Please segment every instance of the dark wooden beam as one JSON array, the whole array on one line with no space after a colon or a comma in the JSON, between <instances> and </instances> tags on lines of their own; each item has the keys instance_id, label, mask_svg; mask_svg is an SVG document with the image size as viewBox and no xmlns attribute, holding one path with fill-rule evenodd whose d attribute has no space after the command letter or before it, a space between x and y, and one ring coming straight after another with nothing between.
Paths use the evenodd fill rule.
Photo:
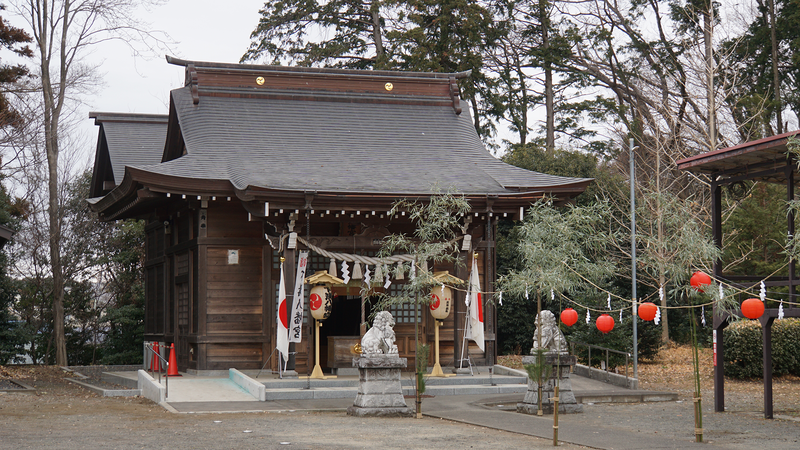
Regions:
<instances>
[{"instance_id":1,"label":"dark wooden beam","mask_svg":"<svg viewBox=\"0 0 800 450\"><path fill-rule=\"evenodd\" d=\"M786 157L786 165L785 169L787 182L786 181L787 198L787 202L792 202L794 199L794 169L795 161L792 155ZM794 302L796 292L795 285L796 278L795 269L795 261L790 259L788 268L789 282L789 293L790 297ZM794 236L795 232L795 215L793 210L789 207L787 217L787 232L788 236Z\"/></svg>"},{"instance_id":2,"label":"dark wooden beam","mask_svg":"<svg viewBox=\"0 0 800 450\"><path fill-rule=\"evenodd\" d=\"M764 402L764 417L767 419L773 419L773 398L772 387L773 383L772 352L772 325L774 321L774 317L765 314L759 320L762 326L762 340L763 350L762 354L763 368Z\"/></svg>"},{"instance_id":3,"label":"dark wooden beam","mask_svg":"<svg viewBox=\"0 0 800 450\"><path fill-rule=\"evenodd\" d=\"M712 350L713 354L714 380L714 403L716 412L724 412L724 356L725 352L723 335L723 331L728 325L727 315L722 314L715 306L713 310Z\"/></svg>"}]
</instances>

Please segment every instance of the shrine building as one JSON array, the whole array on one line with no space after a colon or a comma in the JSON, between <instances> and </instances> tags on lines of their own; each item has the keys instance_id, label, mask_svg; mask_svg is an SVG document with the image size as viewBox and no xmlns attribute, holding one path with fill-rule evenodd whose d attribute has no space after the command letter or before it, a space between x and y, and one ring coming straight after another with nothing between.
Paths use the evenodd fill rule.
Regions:
<instances>
[{"instance_id":1,"label":"shrine building","mask_svg":"<svg viewBox=\"0 0 800 450\"><path fill-rule=\"evenodd\" d=\"M484 302L485 352L471 342L465 351L474 365L495 364L497 315L492 296L495 279L495 238L498 219L519 219L528 205L546 195L563 205L582 192L592 179L559 177L525 170L503 163L488 152L477 134L467 105L460 100L457 81L468 73L420 73L227 64L166 58L170 64L185 66L185 86L171 91L168 115L91 112L99 131L89 203L101 220L140 219L146 221L145 306L145 340L176 345L179 371L276 368L276 310L281 257L285 258L286 292L293 293L298 253L311 247L306 274L329 269L331 260L312 249L374 258L385 236L395 233L413 233L413 223L404 214L387 215L395 201L405 199L423 202L437 189L464 194L472 211L459 219L465 236L461 252L464 265L430 268L467 279L472 255L477 253ZM337 345L356 341L365 331L365 314L359 279L353 279L345 286L333 287L332 313L320 330L320 364L327 372L350 366L349 355L340 355ZM440 329L442 367L459 365L466 314L464 291L454 292L453 310ZM415 312L411 303L392 307L398 351L413 369ZM314 360L313 319L306 313L302 342L294 345L296 372L307 373ZM433 341L434 319L422 310L419 324L423 341ZM404 280L390 278L389 290L398 289ZM383 292L382 283L371 292Z\"/></svg>"}]
</instances>

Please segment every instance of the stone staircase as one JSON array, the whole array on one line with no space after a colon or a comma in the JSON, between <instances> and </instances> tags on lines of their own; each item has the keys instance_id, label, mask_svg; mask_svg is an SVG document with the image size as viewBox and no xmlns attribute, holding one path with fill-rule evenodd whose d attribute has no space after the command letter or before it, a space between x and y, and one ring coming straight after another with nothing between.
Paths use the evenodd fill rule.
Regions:
<instances>
[{"instance_id":1,"label":"stone staircase","mask_svg":"<svg viewBox=\"0 0 800 450\"><path fill-rule=\"evenodd\" d=\"M267 400L297 400L320 399L355 398L358 391L358 378L350 376L325 380L315 379L310 380L300 379L260 380L250 376L265 385ZM443 396L454 395L472 395L524 393L527 389L527 378L520 376L495 376L489 377L487 373L479 375L461 375L447 378L427 377L425 395ZM414 379L409 375L404 375L402 381L404 395L414 395Z\"/></svg>"}]
</instances>

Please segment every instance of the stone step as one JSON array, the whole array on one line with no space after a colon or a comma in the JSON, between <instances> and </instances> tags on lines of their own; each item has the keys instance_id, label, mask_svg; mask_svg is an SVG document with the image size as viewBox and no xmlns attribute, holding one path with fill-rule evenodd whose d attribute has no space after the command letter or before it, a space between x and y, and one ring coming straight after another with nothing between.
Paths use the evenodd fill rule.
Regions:
<instances>
[{"instance_id":1,"label":"stone step","mask_svg":"<svg viewBox=\"0 0 800 450\"><path fill-rule=\"evenodd\" d=\"M289 400L299 400L355 398L358 392L358 387L327 387L319 389L303 389L285 388L267 389L266 396L266 401ZM528 386L519 384L510 385L476 385L426 386L425 395L441 396L460 395L487 395L525 393ZM404 396L413 396L415 392L413 387L403 386L403 392Z\"/></svg>"},{"instance_id":2,"label":"stone step","mask_svg":"<svg viewBox=\"0 0 800 450\"><path fill-rule=\"evenodd\" d=\"M136 372L124 372L120 373L114 372L104 372L101 376L101 380L105 382L111 383L126 387L132 389L138 389L138 381L136 377L135 378ZM135 376L131 376L132 373Z\"/></svg>"},{"instance_id":3,"label":"stone step","mask_svg":"<svg viewBox=\"0 0 800 450\"><path fill-rule=\"evenodd\" d=\"M577 401L584 404L591 403L634 403L651 402L674 401L678 400L678 394L670 392L642 391L621 392L617 391L612 393L593 392L587 393L576 393L575 396Z\"/></svg>"},{"instance_id":4,"label":"stone step","mask_svg":"<svg viewBox=\"0 0 800 450\"><path fill-rule=\"evenodd\" d=\"M262 380L254 378L264 384L267 390L287 388L296 389L305 389L310 385L311 388L325 388L358 387L358 377L343 377L341 378L330 378L325 380L317 379L306 380L302 379ZM429 387L438 386L481 385L509 385L514 384L527 385L527 378L514 376L495 376L490 379L489 377L474 377L466 375L452 377L443 378L435 377L426 377L426 383ZM412 376L404 374L401 383L405 386L414 386L414 380Z\"/></svg>"}]
</instances>

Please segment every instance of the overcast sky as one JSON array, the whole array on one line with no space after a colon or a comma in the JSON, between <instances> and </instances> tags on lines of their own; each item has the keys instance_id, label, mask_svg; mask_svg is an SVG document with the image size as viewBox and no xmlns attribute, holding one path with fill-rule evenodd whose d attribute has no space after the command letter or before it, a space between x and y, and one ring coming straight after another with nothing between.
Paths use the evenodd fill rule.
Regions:
<instances>
[{"instance_id":1,"label":"overcast sky","mask_svg":"<svg viewBox=\"0 0 800 450\"><path fill-rule=\"evenodd\" d=\"M151 24L151 29L167 32L174 42L171 55L184 59L236 63L248 48L250 41L249 36L257 24L259 16L258 12L266 0L229 0L225 2L202 0L170 0L165 4L154 8L150 11L141 10L136 13L138 18ZM184 67L167 64L164 55L147 59L134 57L128 47L121 43L103 43L93 50L91 58L101 62L100 70L104 85L99 88L97 95L86 98L82 113L86 123L81 129L88 138L92 158L98 129L88 117L89 111L147 113L168 114L169 90L182 86L184 78Z\"/></svg>"}]
</instances>

